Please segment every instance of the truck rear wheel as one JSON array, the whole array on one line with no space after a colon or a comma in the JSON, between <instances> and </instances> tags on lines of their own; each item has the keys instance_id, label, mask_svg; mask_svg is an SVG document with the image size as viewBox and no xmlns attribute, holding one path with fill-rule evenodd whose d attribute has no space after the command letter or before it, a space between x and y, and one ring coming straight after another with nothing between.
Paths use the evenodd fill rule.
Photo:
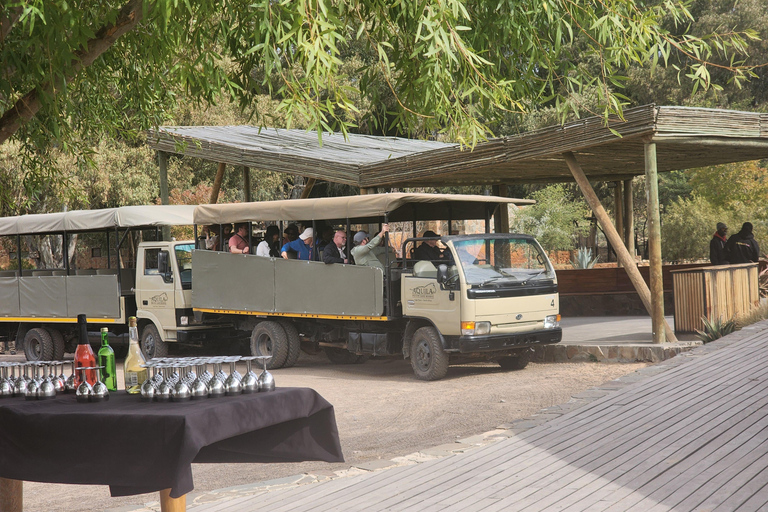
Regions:
<instances>
[{"instance_id":1,"label":"truck rear wheel","mask_svg":"<svg viewBox=\"0 0 768 512\"><path fill-rule=\"evenodd\" d=\"M24 350L27 361L49 361L53 359L54 349L54 344L48 331L42 328L32 328L26 334L24 340Z\"/></svg>"},{"instance_id":2,"label":"truck rear wheel","mask_svg":"<svg viewBox=\"0 0 768 512\"><path fill-rule=\"evenodd\" d=\"M274 321L262 321L254 327L251 337L251 354L257 356L272 356L267 362L267 369L273 369L281 368L285 365L288 354L288 342L286 332L280 324Z\"/></svg>"},{"instance_id":3,"label":"truck rear wheel","mask_svg":"<svg viewBox=\"0 0 768 512\"><path fill-rule=\"evenodd\" d=\"M51 337L54 349L52 359L58 361L62 360L65 354L65 342L63 336L59 330L54 328L48 328L47 330Z\"/></svg>"},{"instance_id":4,"label":"truck rear wheel","mask_svg":"<svg viewBox=\"0 0 768 512\"><path fill-rule=\"evenodd\" d=\"M298 330L292 322L287 320L284 320L279 322L285 332L287 340L287 355L284 367L293 367L296 363L299 357L301 350L301 342Z\"/></svg>"},{"instance_id":5,"label":"truck rear wheel","mask_svg":"<svg viewBox=\"0 0 768 512\"><path fill-rule=\"evenodd\" d=\"M516 353L514 355L502 357L497 359L497 362L503 370L521 370L525 368L530 361L533 351L529 349L525 349Z\"/></svg>"},{"instance_id":6,"label":"truck rear wheel","mask_svg":"<svg viewBox=\"0 0 768 512\"><path fill-rule=\"evenodd\" d=\"M444 377L447 372L449 361L449 356L444 351L438 334L433 327L427 326L419 328L415 331L411 342L410 357L411 363L414 373L418 379L427 381L438 380Z\"/></svg>"},{"instance_id":7,"label":"truck rear wheel","mask_svg":"<svg viewBox=\"0 0 768 512\"><path fill-rule=\"evenodd\" d=\"M148 323L142 331L140 343L141 350L147 359L151 359L160 357L164 357L168 355L168 344L162 340L157 329L154 324Z\"/></svg>"}]
</instances>

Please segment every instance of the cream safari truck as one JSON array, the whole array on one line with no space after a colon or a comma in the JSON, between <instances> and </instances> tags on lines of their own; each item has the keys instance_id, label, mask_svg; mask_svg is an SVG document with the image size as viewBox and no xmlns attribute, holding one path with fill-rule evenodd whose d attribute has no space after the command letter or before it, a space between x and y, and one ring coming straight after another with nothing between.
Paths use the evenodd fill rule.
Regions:
<instances>
[{"instance_id":1,"label":"cream safari truck","mask_svg":"<svg viewBox=\"0 0 768 512\"><path fill-rule=\"evenodd\" d=\"M443 261L414 261L410 251L426 239L413 237L403 241L401 257L383 250L382 268L262 257L256 255L197 250L192 255L192 303L196 324L225 323L250 334L250 348L253 355L269 355L271 369L294 364L302 348L308 351L324 350L333 362L360 363L370 356L397 356L409 359L417 379L436 380L445 376L450 363L484 360L495 361L504 369L524 369L533 346L560 342L562 336L555 270L535 238L523 234L490 233L491 218L499 207L530 201L484 196L391 193L359 196L200 206L195 209L194 220L198 226L238 222L311 222L316 228L323 223L345 227L350 234L361 225L373 235L382 223L408 222L415 234L417 221L442 221L454 231L458 221L472 221L483 226L483 232L439 236L445 250Z\"/></svg>"},{"instance_id":2,"label":"cream safari truck","mask_svg":"<svg viewBox=\"0 0 768 512\"><path fill-rule=\"evenodd\" d=\"M77 343L77 314L86 313L93 341L97 343L100 327L108 327L112 344L127 344L128 317L137 316L142 349L149 358L167 355L169 343L201 344L212 339L218 342L237 336L237 332L227 325L190 325L189 319L193 316L191 302L191 270L193 242L161 241L160 228L168 226L192 226L194 206L129 206L109 209L53 213L0 218L0 243L10 259L0 262L0 335L16 341L17 350L23 350L28 360L60 360L66 352L73 352ZM58 258L45 257L41 252L59 252Z\"/></svg>"}]
</instances>

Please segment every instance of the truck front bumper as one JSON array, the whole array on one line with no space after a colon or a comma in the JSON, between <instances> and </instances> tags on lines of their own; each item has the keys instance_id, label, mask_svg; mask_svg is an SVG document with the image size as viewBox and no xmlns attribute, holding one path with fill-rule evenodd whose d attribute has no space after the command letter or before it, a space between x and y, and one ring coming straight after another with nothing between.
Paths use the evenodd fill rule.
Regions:
<instances>
[{"instance_id":1,"label":"truck front bumper","mask_svg":"<svg viewBox=\"0 0 768 512\"><path fill-rule=\"evenodd\" d=\"M562 338L562 328L554 328L522 333L512 334L483 335L469 336L444 336L446 343L445 350L463 353L470 353L500 351L511 348L515 348L547 344L552 344L560 342Z\"/></svg>"}]
</instances>

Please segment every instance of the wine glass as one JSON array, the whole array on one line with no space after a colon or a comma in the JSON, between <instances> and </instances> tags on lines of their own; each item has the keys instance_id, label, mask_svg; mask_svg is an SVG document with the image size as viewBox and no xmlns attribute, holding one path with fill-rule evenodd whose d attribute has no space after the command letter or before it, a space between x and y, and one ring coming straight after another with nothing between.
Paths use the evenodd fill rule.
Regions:
<instances>
[{"instance_id":1,"label":"wine glass","mask_svg":"<svg viewBox=\"0 0 768 512\"><path fill-rule=\"evenodd\" d=\"M43 381L39 384L38 395L38 399L48 399L56 397L56 388L51 378L50 363L39 363L39 366L43 367L43 374L45 377Z\"/></svg>"},{"instance_id":2,"label":"wine glass","mask_svg":"<svg viewBox=\"0 0 768 512\"><path fill-rule=\"evenodd\" d=\"M66 380L65 384L66 392L76 392L75 380L76 364L75 360L71 360L71 374Z\"/></svg>"},{"instance_id":3,"label":"wine glass","mask_svg":"<svg viewBox=\"0 0 768 512\"><path fill-rule=\"evenodd\" d=\"M8 367L11 366L9 363L0 363L0 367L2 367L2 379L0 379L0 397L6 397L13 396L13 384L12 380L8 376Z\"/></svg>"},{"instance_id":4,"label":"wine glass","mask_svg":"<svg viewBox=\"0 0 768 512\"><path fill-rule=\"evenodd\" d=\"M256 356L247 356L240 359L246 362L247 373L243 377L241 382L242 384L242 392L246 394L254 393L259 391L259 384L258 377L252 369L252 363Z\"/></svg>"},{"instance_id":5,"label":"wine glass","mask_svg":"<svg viewBox=\"0 0 768 512\"><path fill-rule=\"evenodd\" d=\"M226 358L226 362L230 362L230 374L224 383L225 387L225 394L228 396L234 396L242 393L242 384L236 369L237 362L240 358L237 356Z\"/></svg>"},{"instance_id":6,"label":"wine glass","mask_svg":"<svg viewBox=\"0 0 768 512\"><path fill-rule=\"evenodd\" d=\"M40 386L38 382L38 369L39 365L35 363L29 363L33 369L33 377L28 381L26 386L26 390L24 394L26 400L35 400L38 398L38 394Z\"/></svg>"},{"instance_id":7,"label":"wine glass","mask_svg":"<svg viewBox=\"0 0 768 512\"><path fill-rule=\"evenodd\" d=\"M51 363L54 369L52 373L52 381L57 393L62 393L66 391L66 378L63 373L63 369L64 361L53 361ZM61 372L57 376L58 368L61 368Z\"/></svg>"},{"instance_id":8,"label":"wine glass","mask_svg":"<svg viewBox=\"0 0 768 512\"><path fill-rule=\"evenodd\" d=\"M91 385L87 382L86 373L84 372L94 369L91 367L78 367L74 370L83 372L80 378L81 381L75 392L77 400L80 403L88 402L90 399L90 397L93 393L93 389Z\"/></svg>"},{"instance_id":9,"label":"wine glass","mask_svg":"<svg viewBox=\"0 0 768 512\"><path fill-rule=\"evenodd\" d=\"M183 376L177 380L173 388L172 395L172 400L180 402L189 400L191 397L191 390L186 377L186 363L182 362L178 362L174 364L174 368L178 368L180 370L178 373Z\"/></svg>"},{"instance_id":10,"label":"wine glass","mask_svg":"<svg viewBox=\"0 0 768 512\"><path fill-rule=\"evenodd\" d=\"M14 396L25 396L27 385L28 380L27 375L27 365L23 363L16 363L15 366L19 368L19 375L16 380L14 386Z\"/></svg>"},{"instance_id":11,"label":"wine glass","mask_svg":"<svg viewBox=\"0 0 768 512\"><path fill-rule=\"evenodd\" d=\"M159 384L156 391L155 396L155 400L159 402L167 402L171 400L172 386L173 386L171 382L169 382L169 374L168 372L170 365L169 363L159 363L157 366L161 371L163 375L163 380Z\"/></svg>"},{"instance_id":12,"label":"wine glass","mask_svg":"<svg viewBox=\"0 0 768 512\"><path fill-rule=\"evenodd\" d=\"M149 369L153 369L156 375L158 371L156 364L151 361L139 366L148 369L147 378L142 384L140 390L141 399L145 401L151 401L154 399L157 389L154 380L154 375L150 375Z\"/></svg>"},{"instance_id":13,"label":"wine glass","mask_svg":"<svg viewBox=\"0 0 768 512\"><path fill-rule=\"evenodd\" d=\"M210 360L210 362L214 364L214 373L208 384L209 397L213 398L217 398L225 395L225 390L224 379L220 379L220 374L224 373L221 371L222 359L217 357Z\"/></svg>"},{"instance_id":14,"label":"wine glass","mask_svg":"<svg viewBox=\"0 0 768 512\"><path fill-rule=\"evenodd\" d=\"M208 387L205 375L205 365L206 367L205 359L199 358L195 360L197 370L197 376L191 386L191 399L200 399L208 397Z\"/></svg>"},{"instance_id":15,"label":"wine glass","mask_svg":"<svg viewBox=\"0 0 768 512\"><path fill-rule=\"evenodd\" d=\"M272 356L254 356L253 355L254 359L260 360L263 364L263 371L259 377L259 391L262 392L271 391L275 389L275 383L274 378L271 373L267 369L267 362Z\"/></svg>"}]
</instances>

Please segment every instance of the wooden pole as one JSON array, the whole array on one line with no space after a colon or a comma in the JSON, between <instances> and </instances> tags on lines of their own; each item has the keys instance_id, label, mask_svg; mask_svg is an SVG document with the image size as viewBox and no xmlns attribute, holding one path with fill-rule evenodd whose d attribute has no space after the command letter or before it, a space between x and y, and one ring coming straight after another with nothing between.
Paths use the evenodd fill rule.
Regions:
<instances>
[{"instance_id":1,"label":"wooden pole","mask_svg":"<svg viewBox=\"0 0 768 512\"><path fill-rule=\"evenodd\" d=\"M252 202L251 195L251 183L250 176L249 167L243 165L243 185L244 195L243 193L244 202Z\"/></svg>"},{"instance_id":2,"label":"wooden pole","mask_svg":"<svg viewBox=\"0 0 768 512\"><path fill-rule=\"evenodd\" d=\"M614 181L614 206L615 226L618 234L623 239L624 235L623 202L623 181ZM622 266L621 262L617 258L618 266Z\"/></svg>"},{"instance_id":3,"label":"wooden pole","mask_svg":"<svg viewBox=\"0 0 768 512\"><path fill-rule=\"evenodd\" d=\"M624 203L624 236L627 249L634 261L635 254L634 233L633 191L633 179L624 180Z\"/></svg>"},{"instance_id":4,"label":"wooden pole","mask_svg":"<svg viewBox=\"0 0 768 512\"><path fill-rule=\"evenodd\" d=\"M186 512L186 494L178 498L174 498L170 497L170 489L165 489L160 491L160 496L161 512Z\"/></svg>"},{"instance_id":5,"label":"wooden pole","mask_svg":"<svg viewBox=\"0 0 768 512\"><path fill-rule=\"evenodd\" d=\"M563 156L591 209L603 228L606 236L615 249L619 260L623 265L632 283L647 311L652 315L651 293L637 267L623 243L610 218L603 207L575 157L572 152L565 152ZM668 341L677 341L671 328L667 324L662 315Z\"/></svg>"},{"instance_id":6,"label":"wooden pole","mask_svg":"<svg viewBox=\"0 0 768 512\"><path fill-rule=\"evenodd\" d=\"M303 199L309 198L309 196L316 182L316 178L308 178L306 182L305 187L303 190L300 198Z\"/></svg>"},{"instance_id":7,"label":"wooden pole","mask_svg":"<svg viewBox=\"0 0 768 512\"><path fill-rule=\"evenodd\" d=\"M217 173L214 180L213 187L211 192L211 196L209 202L211 204L216 204L217 202L226 165L225 163L219 163L218 166Z\"/></svg>"},{"instance_id":8,"label":"wooden pole","mask_svg":"<svg viewBox=\"0 0 768 512\"><path fill-rule=\"evenodd\" d=\"M497 212L494 216L494 229L496 233L509 233L509 213L507 204L500 204ZM500 197L508 197L508 188L506 184L502 184L498 185L493 185L493 194Z\"/></svg>"},{"instance_id":9,"label":"wooden pole","mask_svg":"<svg viewBox=\"0 0 768 512\"><path fill-rule=\"evenodd\" d=\"M650 288L652 308L653 336L654 343L661 343L665 342L664 321L664 312L663 289L661 245L660 222L658 190L658 176L656 152L656 145L652 142L646 142L644 146L647 205L647 212L649 228L649 254Z\"/></svg>"},{"instance_id":10,"label":"wooden pole","mask_svg":"<svg viewBox=\"0 0 768 512\"><path fill-rule=\"evenodd\" d=\"M23 508L23 481L19 480L0 478L0 512L22 512Z\"/></svg>"},{"instance_id":11,"label":"wooden pole","mask_svg":"<svg viewBox=\"0 0 768 512\"><path fill-rule=\"evenodd\" d=\"M160 187L161 205L169 205L169 194L167 174L167 167L169 156L168 152L158 151L159 174L160 182ZM163 226L162 231L162 238L167 241L170 240L170 226Z\"/></svg>"}]
</instances>

